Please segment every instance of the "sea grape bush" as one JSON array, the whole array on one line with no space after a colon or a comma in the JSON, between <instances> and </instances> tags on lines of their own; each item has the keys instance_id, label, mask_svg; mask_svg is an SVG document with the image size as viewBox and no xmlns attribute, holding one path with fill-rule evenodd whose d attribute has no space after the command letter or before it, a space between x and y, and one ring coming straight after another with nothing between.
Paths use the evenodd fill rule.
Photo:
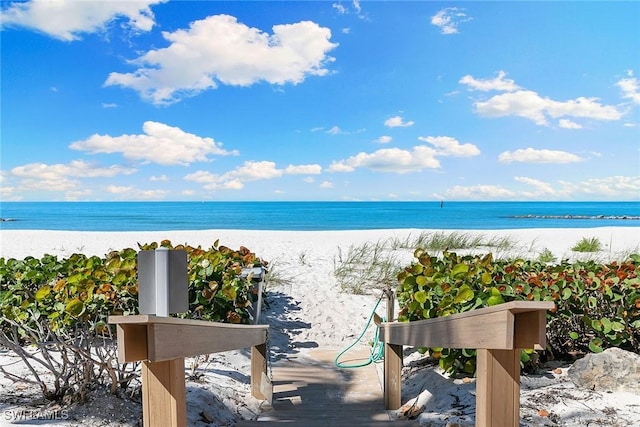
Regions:
<instances>
[{"instance_id":1,"label":"sea grape bush","mask_svg":"<svg viewBox=\"0 0 640 427\"><path fill-rule=\"evenodd\" d=\"M400 306L398 321L412 321L449 315L515 300L554 301L556 308L547 314L548 349L556 357L572 357L589 352L599 352L613 345L640 354L640 255L631 255L626 261L601 264L591 261L570 263L566 261L553 265L533 260L494 260L492 254L460 256L452 252L444 251L442 257L430 256L424 249L417 249L414 254L416 261L399 273L397 295ZM442 368L449 372L465 372L470 374L475 371L475 350L428 349L439 361ZM521 361L530 362L532 350L523 351Z\"/></svg>"},{"instance_id":2,"label":"sea grape bush","mask_svg":"<svg viewBox=\"0 0 640 427\"><path fill-rule=\"evenodd\" d=\"M138 314L137 250L128 248L107 254L104 258L77 254L61 260L54 256L46 255L40 259L29 257L22 260L0 258L0 345L11 349L30 363L41 364L54 375L53 386L38 376L35 381L41 388L46 398L55 399L71 393L82 396L93 382L109 381L112 389L125 386L132 380L125 366L119 366L116 361L115 345L112 336L115 327L107 325L109 315ZM189 311L178 316L231 323L250 323L250 309L257 296L250 280L241 276L243 267L264 266L268 264L243 246L237 251L220 245L217 240L210 249L180 245L174 247L169 241L139 245L140 250L152 250L159 246L186 251L188 257L189 295ZM0 366L0 373L10 374ZM55 352L59 357L51 357Z\"/></svg>"}]
</instances>

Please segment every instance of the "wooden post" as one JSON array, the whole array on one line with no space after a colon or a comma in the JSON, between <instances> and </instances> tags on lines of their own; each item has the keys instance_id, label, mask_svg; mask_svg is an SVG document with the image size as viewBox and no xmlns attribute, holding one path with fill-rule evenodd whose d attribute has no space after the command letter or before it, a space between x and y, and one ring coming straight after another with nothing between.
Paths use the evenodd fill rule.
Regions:
<instances>
[{"instance_id":1,"label":"wooden post","mask_svg":"<svg viewBox=\"0 0 640 427\"><path fill-rule=\"evenodd\" d=\"M519 427L520 393L520 350L498 350L478 349L477 354L476 407L476 427Z\"/></svg>"},{"instance_id":2,"label":"wooden post","mask_svg":"<svg viewBox=\"0 0 640 427\"><path fill-rule=\"evenodd\" d=\"M546 347L546 312L555 306L553 302L513 301L507 303L442 317L410 322L383 323L379 325L383 332L383 340L385 344L384 387L384 400L386 409L398 409L401 404L401 384L402 346L460 348L477 348L476 415L476 425L483 427L515 427L519 426L520 363L520 348Z\"/></svg>"},{"instance_id":3,"label":"wooden post","mask_svg":"<svg viewBox=\"0 0 640 427\"><path fill-rule=\"evenodd\" d=\"M159 362L142 361L142 370L143 427L165 426L170 427L186 427L187 423L186 408L186 392L184 362L184 358L180 358Z\"/></svg>"},{"instance_id":4,"label":"wooden post","mask_svg":"<svg viewBox=\"0 0 640 427\"><path fill-rule=\"evenodd\" d=\"M265 343L260 345L251 347L251 388L252 396L260 400L268 399L263 392L263 374L267 375L267 348Z\"/></svg>"},{"instance_id":5,"label":"wooden post","mask_svg":"<svg viewBox=\"0 0 640 427\"><path fill-rule=\"evenodd\" d=\"M403 345L395 345L384 343L384 401L386 409L393 410L400 408L401 404L401 374L403 359L402 353L403 349Z\"/></svg>"}]
</instances>

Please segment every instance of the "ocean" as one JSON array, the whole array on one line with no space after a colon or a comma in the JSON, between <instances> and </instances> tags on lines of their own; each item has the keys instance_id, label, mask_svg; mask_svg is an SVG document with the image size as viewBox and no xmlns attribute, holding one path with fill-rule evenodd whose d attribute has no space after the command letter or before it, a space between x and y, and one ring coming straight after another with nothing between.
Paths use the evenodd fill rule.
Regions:
<instances>
[{"instance_id":1,"label":"ocean","mask_svg":"<svg viewBox=\"0 0 640 427\"><path fill-rule=\"evenodd\" d=\"M640 203L635 202L431 202L0 202L0 229L76 230L81 231L144 231L222 229L267 230L354 230L415 228L422 229L478 229L482 230L538 228L582 228L610 226L640 227Z\"/></svg>"}]
</instances>

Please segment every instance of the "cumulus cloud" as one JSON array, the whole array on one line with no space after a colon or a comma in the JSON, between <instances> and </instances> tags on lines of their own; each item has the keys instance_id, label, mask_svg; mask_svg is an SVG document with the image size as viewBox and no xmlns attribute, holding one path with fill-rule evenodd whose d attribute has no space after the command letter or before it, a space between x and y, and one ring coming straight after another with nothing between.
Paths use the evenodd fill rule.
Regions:
<instances>
[{"instance_id":1,"label":"cumulus cloud","mask_svg":"<svg viewBox=\"0 0 640 427\"><path fill-rule=\"evenodd\" d=\"M533 121L538 125L549 125L549 119L560 119L559 127L577 128L581 125L565 117L582 118L600 120L619 120L623 114L614 106L601 104L597 98L580 97L564 101L558 101L545 97L540 96L537 92L520 88L512 79L505 79L506 74L501 70L495 79L477 79L470 75L463 76L459 82L468 86L471 90L488 91L501 91L506 93L495 95L486 100L478 100L474 102L474 109L477 114L486 117L496 117L519 116Z\"/></svg>"},{"instance_id":2,"label":"cumulus cloud","mask_svg":"<svg viewBox=\"0 0 640 427\"><path fill-rule=\"evenodd\" d=\"M332 182L328 181L324 181L319 185L320 187L321 188L326 189L333 188L334 186L334 184Z\"/></svg>"},{"instance_id":3,"label":"cumulus cloud","mask_svg":"<svg viewBox=\"0 0 640 427\"><path fill-rule=\"evenodd\" d=\"M510 163L514 162L529 163L559 163L557 164L573 163L583 161L581 157L571 153L563 151L542 149L534 149L530 147L525 149L519 149L512 152L510 151L505 151L498 156L498 161L501 163Z\"/></svg>"},{"instance_id":4,"label":"cumulus cloud","mask_svg":"<svg viewBox=\"0 0 640 427\"><path fill-rule=\"evenodd\" d=\"M548 118L573 117L601 120L619 120L623 114L613 106L601 105L596 98L579 97L575 99L562 102L542 97L535 92L526 90L519 91L497 95L486 101L478 101L474 103L475 110L479 115L487 117L496 117L517 116L529 119L539 125L548 125Z\"/></svg>"},{"instance_id":5,"label":"cumulus cloud","mask_svg":"<svg viewBox=\"0 0 640 427\"><path fill-rule=\"evenodd\" d=\"M638 82L638 79L633 76L633 72L629 70L628 74L628 78L621 79L615 84L623 91L623 97L629 99L636 104L640 104L640 86Z\"/></svg>"},{"instance_id":6,"label":"cumulus cloud","mask_svg":"<svg viewBox=\"0 0 640 427\"><path fill-rule=\"evenodd\" d=\"M459 33L458 26L462 23L472 20L473 19L466 14L464 8L449 7L441 10L431 17L431 24L440 28L441 34L446 34L446 35Z\"/></svg>"},{"instance_id":7,"label":"cumulus cloud","mask_svg":"<svg viewBox=\"0 0 640 427\"><path fill-rule=\"evenodd\" d=\"M420 171L424 169L430 169L439 168L440 164L435 157L437 154L435 150L426 146L416 146L411 150L405 150L397 148L380 149L372 153L368 153L362 152L345 160L335 161L329 166L329 170L333 172L351 172L358 168L366 168L374 171L385 172L392 172L400 174Z\"/></svg>"},{"instance_id":8,"label":"cumulus cloud","mask_svg":"<svg viewBox=\"0 0 640 427\"><path fill-rule=\"evenodd\" d=\"M243 188L245 182L274 179L286 175L298 175L302 174L311 175L320 174L322 169L319 165L312 164L308 165L290 165L283 169L277 169L275 162L267 161L245 161L242 165L235 169L223 174L214 174L208 171L199 171L186 175L183 179L201 184L206 190L215 190L222 189L239 190Z\"/></svg>"},{"instance_id":9,"label":"cumulus cloud","mask_svg":"<svg viewBox=\"0 0 640 427\"><path fill-rule=\"evenodd\" d=\"M404 119L400 116L395 116L388 119L384 122L384 125L391 128L396 127L409 127L413 125L415 121L411 121L405 122Z\"/></svg>"},{"instance_id":10,"label":"cumulus cloud","mask_svg":"<svg viewBox=\"0 0 640 427\"><path fill-rule=\"evenodd\" d=\"M177 127L173 127L162 123L148 121L143 124L143 134L113 136L95 134L85 140L72 143L70 148L95 154L102 153L120 153L128 159L165 165L188 165L194 162L204 162L209 160L209 155L223 156L232 155L238 155L237 151L228 151L222 148L222 144L208 137L201 137L184 131Z\"/></svg>"},{"instance_id":11,"label":"cumulus cloud","mask_svg":"<svg viewBox=\"0 0 640 427\"><path fill-rule=\"evenodd\" d=\"M519 89L519 86L511 79L505 79L507 73L501 70L498 74L498 76L492 79L477 79L470 75L464 75L458 82L465 85L473 90L484 91L502 91L511 92Z\"/></svg>"},{"instance_id":12,"label":"cumulus cloud","mask_svg":"<svg viewBox=\"0 0 640 427\"><path fill-rule=\"evenodd\" d=\"M437 137L429 136L427 137L418 137L419 141L427 142L433 145L437 150L437 155L444 156L467 157L475 156L480 154L480 150L473 144L468 143L464 144L460 144L460 142L454 138L446 136L439 136Z\"/></svg>"},{"instance_id":13,"label":"cumulus cloud","mask_svg":"<svg viewBox=\"0 0 640 427\"><path fill-rule=\"evenodd\" d=\"M256 28L252 28L238 22L235 17L227 15L216 15L192 22L188 29L181 29L174 32L163 32L163 37L171 44L167 47L148 51L130 63L141 67L131 73L111 72L105 83L106 86L118 85L136 90L143 99L158 105L166 105L177 102L187 96L193 96L205 90L216 88L220 84L238 86L248 86L261 81L278 85L302 83L308 75L323 76L330 73L326 66L335 59L326 54L338 45L330 42L331 31L310 21L272 26L273 34L269 35Z\"/></svg>"},{"instance_id":14,"label":"cumulus cloud","mask_svg":"<svg viewBox=\"0 0 640 427\"><path fill-rule=\"evenodd\" d=\"M22 27L41 32L51 37L66 41L79 40L82 33L91 33L102 30L111 22L119 18L126 18L128 26L135 31L144 32L150 31L155 24L154 15L149 6L167 1L165 0L107 1L47 0L32 0L27 2L14 2L8 7L2 10L0 18L3 27Z\"/></svg>"},{"instance_id":15,"label":"cumulus cloud","mask_svg":"<svg viewBox=\"0 0 640 427\"><path fill-rule=\"evenodd\" d=\"M581 125L572 121L568 119L560 119L558 123L559 127L567 129L581 129L582 127Z\"/></svg>"},{"instance_id":16,"label":"cumulus cloud","mask_svg":"<svg viewBox=\"0 0 640 427\"><path fill-rule=\"evenodd\" d=\"M80 160L76 160L66 164L57 164L33 163L20 166L14 168L9 171L9 175L20 180L20 188L27 190L50 190L63 191L75 189L79 186L79 179L86 178L108 178L120 175L127 175L135 173L136 169L118 166L104 167L99 167L94 164Z\"/></svg>"},{"instance_id":17,"label":"cumulus cloud","mask_svg":"<svg viewBox=\"0 0 640 427\"><path fill-rule=\"evenodd\" d=\"M535 188L538 194L552 194L556 192L550 184L540 180L532 178L516 176L514 179L517 181L533 187Z\"/></svg>"},{"instance_id":18,"label":"cumulus cloud","mask_svg":"<svg viewBox=\"0 0 640 427\"><path fill-rule=\"evenodd\" d=\"M322 169L320 165L314 164L309 165L289 165L284 171L284 173L289 174L294 174L301 175L299 174L312 175L316 175L321 173Z\"/></svg>"}]
</instances>

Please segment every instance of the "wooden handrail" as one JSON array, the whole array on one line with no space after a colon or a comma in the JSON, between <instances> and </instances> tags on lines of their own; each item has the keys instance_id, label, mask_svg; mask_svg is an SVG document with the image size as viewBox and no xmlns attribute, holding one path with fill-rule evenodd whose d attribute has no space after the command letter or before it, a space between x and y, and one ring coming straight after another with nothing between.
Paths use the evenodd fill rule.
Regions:
<instances>
[{"instance_id":1,"label":"wooden handrail","mask_svg":"<svg viewBox=\"0 0 640 427\"><path fill-rule=\"evenodd\" d=\"M546 311L555 307L554 302L515 301L511 302L442 317L411 322L382 323L380 326L385 344L384 387L385 406L389 409L398 409L401 404L401 386L402 346L460 348L477 349L476 414L476 426L517 427L519 424L520 362L520 349L533 348L544 348L546 344Z\"/></svg>"},{"instance_id":2,"label":"wooden handrail","mask_svg":"<svg viewBox=\"0 0 640 427\"><path fill-rule=\"evenodd\" d=\"M132 315L130 316L109 316L109 323L117 326L118 357L120 362L142 361L143 422L145 427L186 427L186 394L184 358L199 355L251 347L251 385L252 395L260 400L266 398L262 391L268 388L262 382L266 377L266 344L268 325L239 325L197 320L148 315Z\"/></svg>"}]
</instances>

